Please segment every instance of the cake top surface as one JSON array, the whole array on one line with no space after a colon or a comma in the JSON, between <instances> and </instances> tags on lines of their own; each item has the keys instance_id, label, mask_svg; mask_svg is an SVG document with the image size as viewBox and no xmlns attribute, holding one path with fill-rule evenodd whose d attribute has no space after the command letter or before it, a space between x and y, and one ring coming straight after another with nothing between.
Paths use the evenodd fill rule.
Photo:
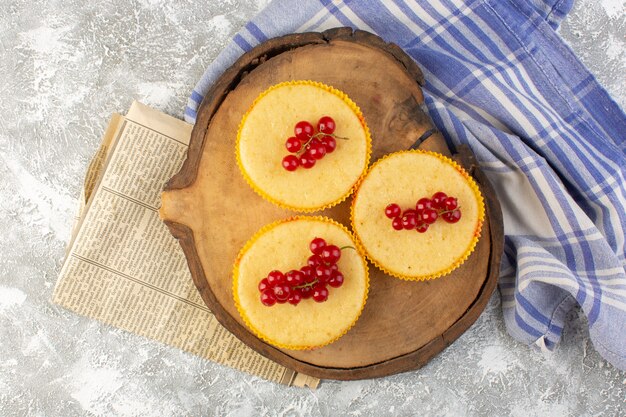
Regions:
<instances>
[{"instance_id":1,"label":"cake top surface","mask_svg":"<svg viewBox=\"0 0 626 417\"><path fill-rule=\"evenodd\" d=\"M367 267L363 257L360 253L352 236L346 228L328 218L300 216L273 223L262 228L243 248L235 264L233 287L235 302L240 314L248 326L260 338L274 345L289 349L304 349L325 345L345 334L358 318L366 300L368 288L368 276ZM279 270L285 272L303 267L311 255L309 244L315 237L321 237L331 244L341 247L350 246L356 249L346 248L341 251L341 256L337 264L346 279L340 288L329 288L328 300L319 304L312 299L303 299L298 305L278 304L269 307L261 304L258 284L270 271Z\"/></svg>"},{"instance_id":2,"label":"cake top surface","mask_svg":"<svg viewBox=\"0 0 626 417\"><path fill-rule=\"evenodd\" d=\"M363 174L369 162L371 142L369 132L359 108L342 92L324 84L310 81L294 81L278 84L271 87L260 95L243 118L239 128L237 143L237 161L246 180L259 195L280 206L300 211L313 211L334 205L347 197ZM322 116L330 116L336 121L335 135L344 139L336 139L336 150L316 162L311 169L301 167L291 172L282 168L282 159L290 153L285 146L286 140L294 135L294 126L300 121L307 121L315 126Z\"/></svg>"},{"instance_id":3,"label":"cake top surface","mask_svg":"<svg viewBox=\"0 0 626 417\"><path fill-rule=\"evenodd\" d=\"M363 245L369 259L379 268L392 275L406 279L429 279L444 275L460 265L473 250L479 237L484 217L484 203L478 187L468 173L452 160L436 153L416 150L390 154L375 163L365 177L355 195L352 207L352 220L355 233ZM457 223L451 224L440 219L429 226L425 233L419 233L415 230L395 230L385 214L385 208L392 203L396 203L403 209L415 208L417 201L440 191L457 198L462 217Z\"/></svg>"}]
</instances>

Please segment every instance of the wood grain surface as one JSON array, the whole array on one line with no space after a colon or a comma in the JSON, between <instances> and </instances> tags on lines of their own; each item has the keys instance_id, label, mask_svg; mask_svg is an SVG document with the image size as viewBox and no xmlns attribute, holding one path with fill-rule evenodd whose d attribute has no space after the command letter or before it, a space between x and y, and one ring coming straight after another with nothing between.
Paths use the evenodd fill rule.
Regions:
<instances>
[{"instance_id":1,"label":"wood grain surface","mask_svg":"<svg viewBox=\"0 0 626 417\"><path fill-rule=\"evenodd\" d=\"M502 215L493 190L468 148L461 148L453 157L469 170L480 185L486 201L487 217L477 249L462 266L447 276L427 282L407 282L387 276L374 267L370 268L370 295L362 315L355 327L337 342L319 349L307 351L280 350L263 342L248 331L235 308L232 295L232 266L238 252L247 240L263 225L296 214L277 207L260 198L244 181L235 161L235 142L238 123L257 95L273 84L288 80L305 79L323 82L344 91L359 105L372 132L373 144L372 162L384 154L414 146L417 139L434 128L430 120L423 111L422 74L418 67L400 48L366 32L340 28L325 32L290 35L265 42L244 55L220 77L202 102L186 160L180 172L167 183L162 201L161 216L183 248L195 283L206 304L225 327L258 352L292 369L322 378L355 379L378 377L414 369L422 365L461 335L480 315L495 287L503 244ZM436 132L418 146L451 155L442 134ZM349 201L319 213L331 217L349 227Z\"/></svg>"}]
</instances>

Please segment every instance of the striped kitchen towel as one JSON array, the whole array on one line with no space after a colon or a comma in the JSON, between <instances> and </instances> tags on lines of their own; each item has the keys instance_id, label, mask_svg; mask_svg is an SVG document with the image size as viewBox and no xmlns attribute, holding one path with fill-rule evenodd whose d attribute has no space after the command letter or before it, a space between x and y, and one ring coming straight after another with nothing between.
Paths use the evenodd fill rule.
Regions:
<instances>
[{"instance_id":1,"label":"striped kitchen towel","mask_svg":"<svg viewBox=\"0 0 626 417\"><path fill-rule=\"evenodd\" d=\"M554 31L571 7L573 0L375 0L362 1L320 0L313 1L275 0L250 22L209 67L193 91L184 117L193 124L200 101L216 78L244 52L269 38L294 32L321 31L341 25L366 30L400 46L420 65L427 81L423 87L427 112L450 145L469 144L496 190L504 213L505 247L499 284L506 327L513 338L551 351L561 337L566 314L577 302L586 314L593 343L601 355L617 367L626 370L626 256L625 251L626 207L626 116Z\"/></svg>"}]
</instances>

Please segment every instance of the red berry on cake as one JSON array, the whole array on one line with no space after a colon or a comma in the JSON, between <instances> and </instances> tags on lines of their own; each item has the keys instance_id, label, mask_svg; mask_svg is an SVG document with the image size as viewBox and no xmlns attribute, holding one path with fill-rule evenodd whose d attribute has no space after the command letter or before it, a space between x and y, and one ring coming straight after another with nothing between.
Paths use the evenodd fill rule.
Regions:
<instances>
[{"instance_id":1,"label":"red berry on cake","mask_svg":"<svg viewBox=\"0 0 626 417\"><path fill-rule=\"evenodd\" d=\"M260 298L262 303L266 306L273 306L276 302L277 301L275 296L274 293L273 289L267 289L262 293Z\"/></svg>"},{"instance_id":2,"label":"red berry on cake","mask_svg":"<svg viewBox=\"0 0 626 417\"><path fill-rule=\"evenodd\" d=\"M316 139L312 139L308 146L309 146L308 151L311 157L314 159L318 160L323 158L326 154L326 149L319 139L315 138Z\"/></svg>"},{"instance_id":3,"label":"red berry on cake","mask_svg":"<svg viewBox=\"0 0 626 417\"><path fill-rule=\"evenodd\" d=\"M409 230L413 229L416 227L417 223L417 217L415 213L407 213L409 214L404 214L402 217L402 224L404 229Z\"/></svg>"},{"instance_id":4,"label":"red berry on cake","mask_svg":"<svg viewBox=\"0 0 626 417\"><path fill-rule=\"evenodd\" d=\"M308 282L307 279L307 278L314 277L314 267L307 265L300 268L300 272L304 275L302 275L303 279L303 282Z\"/></svg>"},{"instance_id":5,"label":"red berry on cake","mask_svg":"<svg viewBox=\"0 0 626 417\"><path fill-rule=\"evenodd\" d=\"M307 265L313 267L315 267L322 264L322 258L318 255L311 255L307 260Z\"/></svg>"},{"instance_id":6,"label":"red berry on cake","mask_svg":"<svg viewBox=\"0 0 626 417\"><path fill-rule=\"evenodd\" d=\"M323 302L327 301L329 293L328 290L325 285L321 284L318 284L313 288L313 292L312 296L315 302Z\"/></svg>"},{"instance_id":7,"label":"red berry on cake","mask_svg":"<svg viewBox=\"0 0 626 417\"><path fill-rule=\"evenodd\" d=\"M426 209L422 211L421 217L421 221L427 224L431 224L435 222L436 221L438 217L438 213L436 210L432 209Z\"/></svg>"},{"instance_id":8,"label":"red berry on cake","mask_svg":"<svg viewBox=\"0 0 626 417\"><path fill-rule=\"evenodd\" d=\"M315 164L316 163L316 159L311 155L309 151L306 151L300 156L299 163L303 168L308 169L312 168Z\"/></svg>"},{"instance_id":9,"label":"red berry on cake","mask_svg":"<svg viewBox=\"0 0 626 417\"><path fill-rule=\"evenodd\" d=\"M268 281L266 277L259 282L258 288L260 292L262 292L269 288L270 288L269 282Z\"/></svg>"},{"instance_id":10,"label":"red berry on cake","mask_svg":"<svg viewBox=\"0 0 626 417\"><path fill-rule=\"evenodd\" d=\"M309 275L305 275L304 278L304 285L313 283L314 282L318 279L317 278L315 270L316 267L308 267L311 268L311 272Z\"/></svg>"},{"instance_id":11,"label":"red berry on cake","mask_svg":"<svg viewBox=\"0 0 626 417\"><path fill-rule=\"evenodd\" d=\"M399 205L394 203L388 205L385 209L385 214L388 218L393 219L401 215L401 209Z\"/></svg>"},{"instance_id":12,"label":"red berry on cake","mask_svg":"<svg viewBox=\"0 0 626 417\"><path fill-rule=\"evenodd\" d=\"M341 287L344 281L344 277L342 273L338 271L333 271L333 273L328 281L328 285L332 287L337 288Z\"/></svg>"},{"instance_id":13,"label":"red berry on cake","mask_svg":"<svg viewBox=\"0 0 626 417\"><path fill-rule=\"evenodd\" d=\"M288 302L293 305L295 305L299 304L302 299L302 297L301 293L299 289L292 291L291 295L289 297Z\"/></svg>"},{"instance_id":14,"label":"red berry on cake","mask_svg":"<svg viewBox=\"0 0 626 417\"><path fill-rule=\"evenodd\" d=\"M439 191L434 194L431 198L433 208L438 209L443 209L444 207L444 202L447 198L448 196L443 192Z\"/></svg>"},{"instance_id":15,"label":"red berry on cake","mask_svg":"<svg viewBox=\"0 0 626 417\"><path fill-rule=\"evenodd\" d=\"M303 300L304 299L308 299L312 297L313 293L313 288L309 286L298 289Z\"/></svg>"},{"instance_id":16,"label":"red berry on cake","mask_svg":"<svg viewBox=\"0 0 626 417\"><path fill-rule=\"evenodd\" d=\"M291 270L285 274L285 283L290 286L292 287L300 285L304 282L305 275L304 274L301 270Z\"/></svg>"},{"instance_id":17,"label":"red berry on cake","mask_svg":"<svg viewBox=\"0 0 626 417\"><path fill-rule=\"evenodd\" d=\"M336 148L337 144L335 138L331 136L327 135L323 136L320 140L326 149L326 153L332 153Z\"/></svg>"},{"instance_id":18,"label":"red berry on cake","mask_svg":"<svg viewBox=\"0 0 626 417\"><path fill-rule=\"evenodd\" d=\"M329 280L332 275L333 272L329 265L318 265L315 269L315 274L317 278L319 283L325 283Z\"/></svg>"},{"instance_id":19,"label":"red berry on cake","mask_svg":"<svg viewBox=\"0 0 626 417\"><path fill-rule=\"evenodd\" d=\"M444 201L444 209L447 211L451 211L456 209L458 205L458 203L457 198L453 197L447 197Z\"/></svg>"},{"instance_id":20,"label":"red berry on cake","mask_svg":"<svg viewBox=\"0 0 626 417\"><path fill-rule=\"evenodd\" d=\"M393 219L392 223L392 227L396 230L403 230L404 228L402 217L397 217Z\"/></svg>"},{"instance_id":21,"label":"red berry on cake","mask_svg":"<svg viewBox=\"0 0 626 417\"><path fill-rule=\"evenodd\" d=\"M282 272L277 270L273 270L268 274L267 279L269 286L273 287L274 286L282 283L285 281L285 277L283 273Z\"/></svg>"},{"instance_id":22,"label":"red berry on cake","mask_svg":"<svg viewBox=\"0 0 626 417\"><path fill-rule=\"evenodd\" d=\"M317 126L317 130L321 133L330 134L334 133L336 127L334 119L328 116L324 116L319 119Z\"/></svg>"},{"instance_id":23,"label":"red berry on cake","mask_svg":"<svg viewBox=\"0 0 626 417\"><path fill-rule=\"evenodd\" d=\"M303 142L307 142L314 133L314 129L312 125L307 121L299 121L294 128L294 133L296 138Z\"/></svg>"},{"instance_id":24,"label":"red berry on cake","mask_svg":"<svg viewBox=\"0 0 626 417\"><path fill-rule=\"evenodd\" d=\"M302 142L298 139L297 138L292 136L292 137L288 138L285 144L286 149L291 153L295 153L301 150L302 146Z\"/></svg>"},{"instance_id":25,"label":"red berry on cake","mask_svg":"<svg viewBox=\"0 0 626 417\"><path fill-rule=\"evenodd\" d=\"M337 246L333 245L328 245L322 249L321 253L321 257L324 262L331 264L335 264L340 259L341 255L341 250Z\"/></svg>"},{"instance_id":26,"label":"red berry on cake","mask_svg":"<svg viewBox=\"0 0 626 417\"><path fill-rule=\"evenodd\" d=\"M312 253L316 255L320 255L322 250L326 245L326 241L322 238L316 237L310 243L309 247Z\"/></svg>"},{"instance_id":27,"label":"red berry on cake","mask_svg":"<svg viewBox=\"0 0 626 417\"><path fill-rule=\"evenodd\" d=\"M282 162L282 166L285 170L290 171L295 171L301 163L301 161L297 156L293 155L288 155L283 158Z\"/></svg>"},{"instance_id":28,"label":"red berry on cake","mask_svg":"<svg viewBox=\"0 0 626 417\"><path fill-rule=\"evenodd\" d=\"M290 286L286 284L279 284L275 286L274 285L273 290L276 300L279 304L282 304L287 302L292 291Z\"/></svg>"},{"instance_id":29,"label":"red berry on cake","mask_svg":"<svg viewBox=\"0 0 626 417\"><path fill-rule=\"evenodd\" d=\"M430 199L426 198L422 198L416 202L416 211L418 211L419 212L425 210L423 209L431 208L433 207L432 202Z\"/></svg>"},{"instance_id":30,"label":"red berry on cake","mask_svg":"<svg viewBox=\"0 0 626 417\"><path fill-rule=\"evenodd\" d=\"M456 223L460 220L461 216L461 211L457 209L452 211L443 213L442 217L446 222L451 223Z\"/></svg>"}]
</instances>

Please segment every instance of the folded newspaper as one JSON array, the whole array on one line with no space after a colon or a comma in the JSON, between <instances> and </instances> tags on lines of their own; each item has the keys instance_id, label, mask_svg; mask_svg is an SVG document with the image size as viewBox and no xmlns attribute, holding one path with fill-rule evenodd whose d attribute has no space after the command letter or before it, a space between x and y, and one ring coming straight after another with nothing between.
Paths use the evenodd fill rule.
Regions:
<instances>
[{"instance_id":1,"label":"folded newspaper","mask_svg":"<svg viewBox=\"0 0 626 417\"><path fill-rule=\"evenodd\" d=\"M136 334L156 340L211 360L275 382L315 389L320 380L293 371L273 362L253 351L222 327L203 302L193 283L182 250L158 217L162 186L180 167L185 157L193 126L134 101L126 116L114 114L106 131L100 148L92 161L85 180L79 216L53 296L54 302L75 312Z\"/></svg>"}]
</instances>

